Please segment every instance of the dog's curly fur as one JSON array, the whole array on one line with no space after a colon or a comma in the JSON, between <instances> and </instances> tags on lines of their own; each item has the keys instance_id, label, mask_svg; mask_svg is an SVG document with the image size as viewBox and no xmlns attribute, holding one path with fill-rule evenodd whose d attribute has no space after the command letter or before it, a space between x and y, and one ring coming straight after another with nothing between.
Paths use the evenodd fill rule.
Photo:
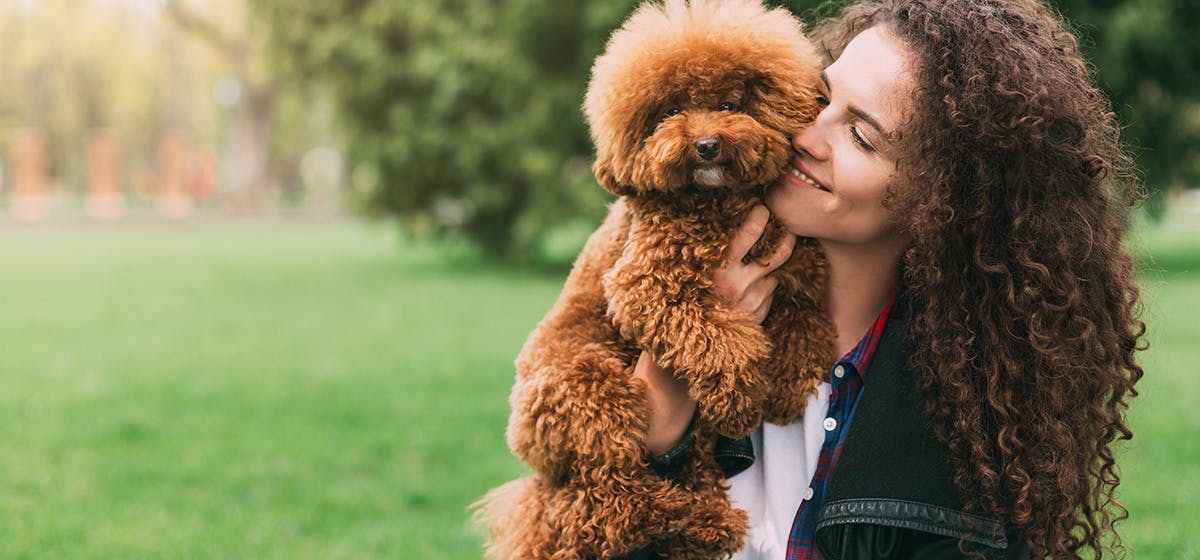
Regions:
<instances>
[{"instance_id":1,"label":"dog's curly fur","mask_svg":"<svg viewBox=\"0 0 1200 560\"><path fill-rule=\"evenodd\" d=\"M731 508L712 449L717 436L742 437L764 420L782 424L796 420L832 357L831 332L823 305L824 261L813 243L803 241L776 274L780 281L768 319L760 327L747 313L728 307L714 293L710 275L727 257L728 243L765 186L780 176L791 157L790 137L815 117L819 60L796 18L781 9L767 9L754 0L670 0L640 7L613 36L594 66L584 108L598 152L594 170L601 185L621 197L579 256L557 303L528 339L519 357L508 434L509 447L537 473L494 490L480 503L482 520L490 525L489 557L509 559L611 558L648 545L667 558L721 558L740 550L748 523L744 512ZM643 383L633 375L633 362L643 349L686 381L698 405L695 448L679 476L665 481L647 468L645 442L648 412ZM747 259L771 256L786 232L774 219Z\"/></svg>"}]
</instances>

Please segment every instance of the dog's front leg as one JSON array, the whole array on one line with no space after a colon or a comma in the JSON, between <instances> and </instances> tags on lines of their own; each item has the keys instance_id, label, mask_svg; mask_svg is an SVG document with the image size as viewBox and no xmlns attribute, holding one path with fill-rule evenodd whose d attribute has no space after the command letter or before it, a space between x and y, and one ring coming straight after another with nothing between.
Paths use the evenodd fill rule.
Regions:
<instances>
[{"instance_id":1,"label":"dog's front leg","mask_svg":"<svg viewBox=\"0 0 1200 560\"><path fill-rule=\"evenodd\" d=\"M764 328L775 345L766 370L773 385L766 406L766 421L782 425L791 423L802 416L808 398L815 390L833 361L832 328L825 305L825 291L826 277L824 257L812 240L801 240L788 261L775 273L779 281L769 315L764 322Z\"/></svg>"},{"instance_id":2,"label":"dog's front leg","mask_svg":"<svg viewBox=\"0 0 1200 560\"><path fill-rule=\"evenodd\" d=\"M673 370L677 376L688 379L690 393L699 403L701 412L719 433L731 437L745 436L762 420L762 404L770 388L761 366L772 348L761 328L749 314L726 306L714 292L708 273L722 255L713 251L706 261L700 261L691 251L692 247L713 246L711 240L693 240L669 225L633 219L629 239L620 257L603 280L608 302L608 315L624 337L633 339L661 365Z\"/></svg>"}]
</instances>

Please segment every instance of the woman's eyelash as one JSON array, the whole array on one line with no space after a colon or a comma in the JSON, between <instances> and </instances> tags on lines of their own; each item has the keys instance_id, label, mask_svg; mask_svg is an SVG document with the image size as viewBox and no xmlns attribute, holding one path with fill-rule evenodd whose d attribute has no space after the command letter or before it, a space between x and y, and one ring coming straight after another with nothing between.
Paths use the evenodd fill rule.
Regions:
<instances>
[{"instance_id":1,"label":"woman's eyelash","mask_svg":"<svg viewBox=\"0 0 1200 560\"><path fill-rule=\"evenodd\" d=\"M875 148L871 145L861 133L856 126L850 126L850 132L853 141L863 149L869 152L876 152ZM822 108L827 107L830 103L829 99L822 93L818 92L815 96L816 103Z\"/></svg>"},{"instance_id":2,"label":"woman's eyelash","mask_svg":"<svg viewBox=\"0 0 1200 560\"><path fill-rule=\"evenodd\" d=\"M876 149L864 138L856 126L850 126L850 131L853 141L865 150L873 153Z\"/></svg>"}]
</instances>

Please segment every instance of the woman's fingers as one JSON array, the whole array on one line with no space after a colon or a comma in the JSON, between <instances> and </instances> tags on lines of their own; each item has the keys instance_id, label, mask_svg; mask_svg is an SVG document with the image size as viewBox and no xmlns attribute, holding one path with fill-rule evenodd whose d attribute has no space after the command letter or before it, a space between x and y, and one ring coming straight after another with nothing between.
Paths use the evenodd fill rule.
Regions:
<instances>
[{"instance_id":1,"label":"woman's fingers","mask_svg":"<svg viewBox=\"0 0 1200 560\"><path fill-rule=\"evenodd\" d=\"M731 241L728 259L721 267L713 272L713 283L717 294L727 305L751 314L757 322L761 322L768 314L778 280L769 274L788 260L795 246L796 240L794 236L785 236L771 254L757 262L743 262L750 249L757 243L765 230L770 214L764 206L758 205L751 210Z\"/></svg>"},{"instance_id":2,"label":"woman's fingers","mask_svg":"<svg viewBox=\"0 0 1200 560\"><path fill-rule=\"evenodd\" d=\"M760 308L765 303L769 303L778 284L778 279L773 276L766 276L752 283L747 289L744 297L745 303L742 307L747 310L757 314Z\"/></svg>"},{"instance_id":3,"label":"woman's fingers","mask_svg":"<svg viewBox=\"0 0 1200 560\"><path fill-rule=\"evenodd\" d=\"M761 264L765 269L764 273L768 273L778 268L790 258L796 243L796 237L792 235L786 235L767 259Z\"/></svg>"},{"instance_id":4,"label":"woman's fingers","mask_svg":"<svg viewBox=\"0 0 1200 560\"><path fill-rule=\"evenodd\" d=\"M756 281L765 274L760 267L749 266L743 262L743 259L765 230L770 215L765 206L755 205L750 211L730 241L729 252L724 263L714 271L712 277L717 295L726 303L734 307L742 307L742 300L749 285Z\"/></svg>"},{"instance_id":5,"label":"woman's fingers","mask_svg":"<svg viewBox=\"0 0 1200 560\"><path fill-rule=\"evenodd\" d=\"M760 324L764 321L770 310L771 305L773 301L774 293L773 291L768 293L766 298L761 302L758 308L754 311L753 316L755 322Z\"/></svg>"}]
</instances>

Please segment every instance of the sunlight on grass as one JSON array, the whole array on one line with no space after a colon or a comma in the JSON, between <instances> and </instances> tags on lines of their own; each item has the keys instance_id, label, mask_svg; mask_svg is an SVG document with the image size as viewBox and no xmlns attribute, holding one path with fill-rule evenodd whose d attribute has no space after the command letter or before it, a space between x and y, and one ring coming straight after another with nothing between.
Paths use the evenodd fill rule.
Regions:
<instances>
[{"instance_id":1,"label":"sunlight on grass","mask_svg":"<svg viewBox=\"0 0 1200 560\"><path fill-rule=\"evenodd\" d=\"M7 486L0 505L0 557L406 558L478 558L479 537L467 526L465 507L496 480L510 477L518 467L505 450L503 433L514 351L554 297L559 280L482 270L461 270L441 262L434 251L405 251L386 230L372 231L354 226L284 228L9 230L0 238L0 255L8 271L0 293L7 305L0 326L6 349L0 357L0 428Z\"/></svg>"},{"instance_id":2,"label":"sunlight on grass","mask_svg":"<svg viewBox=\"0 0 1200 560\"><path fill-rule=\"evenodd\" d=\"M1141 358L1147 374L1138 385L1140 396L1133 403L1130 416L1135 438L1126 445L1122 461L1124 478L1120 498L1131 512L1122 532L1136 559L1200 558L1200 506L1200 378L1192 374L1200 357L1200 225L1200 216L1175 212L1157 226L1145 229L1139 241L1150 255L1142 279L1150 350Z\"/></svg>"},{"instance_id":3,"label":"sunlight on grass","mask_svg":"<svg viewBox=\"0 0 1200 560\"><path fill-rule=\"evenodd\" d=\"M0 558L479 558L481 537L470 525L466 507L484 491L524 471L503 443L513 359L523 339L554 301L563 276L502 270L445 258L436 247L398 243L390 229L348 225L242 225L238 226L6 228L0 236L0 257L7 269L0 293L7 305L0 319L0 464L5 465L6 490L0 497ZM1123 532L1137 559L1200 557L1192 536L1200 532L1200 381L1190 373L1200 354L1200 220L1178 216L1141 236L1157 268L1144 276L1152 347L1132 418L1136 436L1125 452L1122 500L1132 512Z\"/></svg>"}]
</instances>

